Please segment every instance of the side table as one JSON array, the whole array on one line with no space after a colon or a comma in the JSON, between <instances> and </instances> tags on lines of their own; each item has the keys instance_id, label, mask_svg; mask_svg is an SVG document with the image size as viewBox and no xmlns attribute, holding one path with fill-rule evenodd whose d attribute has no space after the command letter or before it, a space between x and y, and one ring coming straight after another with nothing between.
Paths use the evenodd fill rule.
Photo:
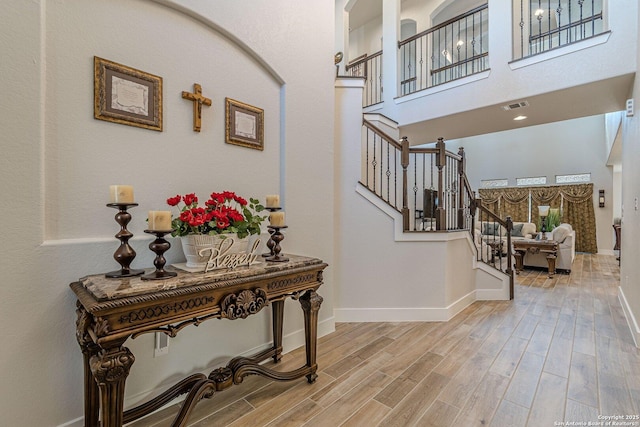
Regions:
<instances>
[{"instance_id":1,"label":"side table","mask_svg":"<svg viewBox=\"0 0 640 427\"><path fill-rule=\"evenodd\" d=\"M526 239L522 240L517 240L513 242L513 246L516 264L516 275L524 268L524 255L528 252L532 254L543 253L547 253L546 257L548 265L548 271L549 277L553 277L556 271L556 262L558 247L557 242L550 240L539 240Z\"/></svg>"}]
</instances>

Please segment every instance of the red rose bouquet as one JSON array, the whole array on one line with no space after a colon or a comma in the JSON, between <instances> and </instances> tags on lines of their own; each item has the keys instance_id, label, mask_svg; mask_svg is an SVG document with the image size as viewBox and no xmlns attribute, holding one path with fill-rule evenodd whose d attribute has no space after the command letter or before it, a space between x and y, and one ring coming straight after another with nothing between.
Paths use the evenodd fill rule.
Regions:
<instances>
[{"instance_id":1,"label":"red rose bouquet","mask_svg":"<svg viewBox=\"0 0 640 427\"><path fill-rule=\"evenodd\" d=\"M235 233L241 239L251 234L259 234L261 230L260 225L266 216L256 215L265 209L257 199L250 198L249 201L229 191L224 191L220 193L211 193L210 197L205 203L204 207L198 207L198 197L193 193L182 196L178 195L167 199L167 205L178 207L180 211L179 217L173 219L172 226L175 230L171 235L176 236L184 236L192 234L210 235ZM183 207L179 206L182 201Z\"/></svg>"}]
</instances>

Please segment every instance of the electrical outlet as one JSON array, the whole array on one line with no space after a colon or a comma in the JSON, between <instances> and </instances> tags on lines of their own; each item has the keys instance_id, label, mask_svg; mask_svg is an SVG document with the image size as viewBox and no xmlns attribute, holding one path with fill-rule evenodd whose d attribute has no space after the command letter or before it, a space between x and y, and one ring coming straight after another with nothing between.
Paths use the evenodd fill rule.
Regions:
<instances>
[{"instance_id":1,"label":"electrical outlet","mask_svg":"<svg viewBox=\"0 0 640 427\"><path fill-rule=\"evenodd\" d=\"M634 205L635 211L638 211L639 207L639 204L638 197L635 197L634 201Z\"/></svg>"},{"instance_id":2,"label":"electrical outlet","mask_svg":"<svg viewBox=\"0 0 640 427\"><path fill-rule=\"evenodd\" d=\"M164 333L160 332L156 332L155 337L154 357L162 356L168 354L169 350L169 336Z\"/></svg>"}]
</instances>

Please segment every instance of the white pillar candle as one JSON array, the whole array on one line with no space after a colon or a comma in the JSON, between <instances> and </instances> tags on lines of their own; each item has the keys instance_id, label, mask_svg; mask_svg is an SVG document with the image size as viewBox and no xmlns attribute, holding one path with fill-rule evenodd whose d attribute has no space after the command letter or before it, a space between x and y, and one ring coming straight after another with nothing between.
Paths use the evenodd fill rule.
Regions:
<instances>
[{"instance_id":1,"label":"white pillar candle","mask_svg":"<svg viewBox=\"0 0 640 427\"><path fill-rule=\"evenodd\" d=\"M129 185L110 185L110 203L134 203L133 186Z\"/></svg>"},{"instance_id":2,"label":"white pillar candle","mask_svg":"<svg viewBox=\"0 0 640 427\"><path fill-rule=\"evenodd\" d=\"M274 226L281 227L285 225L285 212L283 211L278 211L276 212L272 212L269 217L270 225Z\"/></svg>"},{"instance_id":3,"label":"white pillar candle","mask_svg":"<svg viewBox=\"0 0 640 427\"><path fill-rule=\"evenodd\" d=\"M171 230L171 211L149 211L148 216L148 229L155 231L166 231Z\"/></svg>"},{"instance_id":4,"label":"white pillar candle","mask_svg":"<svg viewBox=\"0 0 640 427\"><path fill-rule=\"evenodd\" d=\"M267 195L266 198L266 207L271 208L281 207L280 206L280 200L279 195Z\"/></svg>"}]
</instances>

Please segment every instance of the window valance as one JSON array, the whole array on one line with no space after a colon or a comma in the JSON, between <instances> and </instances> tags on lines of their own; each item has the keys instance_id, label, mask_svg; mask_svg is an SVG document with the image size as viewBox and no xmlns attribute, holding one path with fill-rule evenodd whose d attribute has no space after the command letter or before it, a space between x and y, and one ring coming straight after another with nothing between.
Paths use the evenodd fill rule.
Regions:
<instances>
[{"instance_id":1,"label":"window valance","mask_svg":"<svg viewBox=\"0 0 640 427\"><path fill-rule=\"evenodd\" d=\"M570 184L543 186L519 187L507 187L478 189L483 205L502 218L510 215L515 222L537 222L537 206L546 205L559 209L562 221L571 224L576 233L576 251L597 253L595 214L593 206L593 183L585 183L583 184Z\"/></svg>"}]
</instances>

